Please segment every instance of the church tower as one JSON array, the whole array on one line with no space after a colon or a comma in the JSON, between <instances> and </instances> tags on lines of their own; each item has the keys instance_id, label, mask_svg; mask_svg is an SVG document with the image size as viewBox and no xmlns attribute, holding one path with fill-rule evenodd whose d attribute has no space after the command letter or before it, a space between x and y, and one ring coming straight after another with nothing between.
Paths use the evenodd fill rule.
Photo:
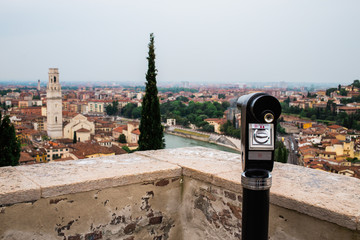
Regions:
<instances>
[{"instance_id":1,"label":"church tower","mask_svg":"<svg viewBox=\"0 0 360 240\"><path fill-rule=\"evenodd\" d=\"M61 86L59 80L59 75L58 68L49 68L49 78L47 88L47 133L49 137L56 139L63 138L63 131L62 108L62 101Z\"/></svg>"}]
</instances>

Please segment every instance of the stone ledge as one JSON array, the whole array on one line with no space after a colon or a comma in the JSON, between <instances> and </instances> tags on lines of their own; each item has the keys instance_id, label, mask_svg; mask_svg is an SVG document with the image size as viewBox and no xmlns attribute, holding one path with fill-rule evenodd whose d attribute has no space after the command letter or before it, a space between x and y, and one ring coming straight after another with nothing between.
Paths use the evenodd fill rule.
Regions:
<instances>
[{"instance_id":1,"label":"stone ledge","mask_svg":"<svg viewBox=\"0 0 360 240\"><path fill-rule=\"evenodd\" d=\"M241 180L241 161L239 155L200 147L192 148L170 149L154 151L138 152L134 154L113 156L98 158L35 165L0 168L0 205L37 200L37 199L93 190L157 180L166 178L177 177L182 175L213 184L237 193L242 193ZM272 204L292 210L354 230L360 230L360 208L358 204L360 199L360 183L359 179L324 172L293 165L276 163L273 173L273 185L271 189L270 200Z\"/></svg>"},{"instance_id":2,"label":"stone ledge","mask_svg":"<svg viewBox=\"0 0 360 240\"><path fill-rule=\"evenodd\" d=\"M182 171L181 167L171 164L159 161L146 157L133 154L125 154L127 155L105 157L101 158L87 159L23 166L0 168L0 196L5 196L0 198L0 205L37 200L43 198L107 188L132 184L166 178L177 177L182 176Z\"/></svg>"}]
</instances>

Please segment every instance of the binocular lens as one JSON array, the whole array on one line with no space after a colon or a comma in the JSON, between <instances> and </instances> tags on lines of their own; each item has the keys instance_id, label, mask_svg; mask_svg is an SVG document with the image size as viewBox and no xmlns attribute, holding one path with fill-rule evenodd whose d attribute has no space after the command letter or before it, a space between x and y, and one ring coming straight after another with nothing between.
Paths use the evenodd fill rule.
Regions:
<instances>
[{"instance_id":1,"label":"binocular lens","mask_svg":"<svg viewBox=\"0 0 360 240\"><path fill-rule=\"evenodd\" d=\"M274 121L274 115L271 113L266 113L264 117L265 122L270 123Z\"/></svg>"}]
</instances>

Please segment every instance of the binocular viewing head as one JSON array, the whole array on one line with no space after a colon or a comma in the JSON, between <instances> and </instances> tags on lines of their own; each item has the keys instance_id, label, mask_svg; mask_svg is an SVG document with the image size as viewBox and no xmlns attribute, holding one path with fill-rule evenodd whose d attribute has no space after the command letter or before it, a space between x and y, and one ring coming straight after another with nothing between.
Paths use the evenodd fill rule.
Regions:
<instances>
[{"instance_id":1,"label":"binocular viewing head","mask_svg":"<svg viewBox=\"0 0 360 240\"><path fill-rule=\"evenodd\" d=\"M244 95L239 98L237 102L237 106L242 110L242 118L243 116L243 109L247 111L246 115L250 114L251 116L246 117L251 117L253 121L260 123L271 123L277 120L281 113L281 106L278 100L274 97L268 94L264 93L254 93L252 94Z\"/></svg>"},{"instance_id":2,"label":"binocular viewing head","mask_svg":"<svg viewBox=\"0 0 360 240\"><path fill-rule=\"evenodd\" d=\"M260 169L271 171L273 167L276 136L276 130L277 120L280 116L281 112L281 106L278 100L274 97L265 93L251 93L253 94L244 95L239 98L237 102L237 106L241 111L241 150L243 165L243 171L250 169Z\"/></svg>"}]
</instances>

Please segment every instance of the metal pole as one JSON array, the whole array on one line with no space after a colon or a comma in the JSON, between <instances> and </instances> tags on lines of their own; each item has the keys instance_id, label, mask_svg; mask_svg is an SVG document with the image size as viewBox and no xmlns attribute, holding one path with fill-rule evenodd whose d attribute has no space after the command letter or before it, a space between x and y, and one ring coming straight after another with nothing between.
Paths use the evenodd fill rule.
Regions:
<instances>
[{"instance_id":1,"label":"metal pole","mask_svg":"<svg viewBox=\"0 0 360 240\"><path fill-rule=\"evenodd\" d=\"M270 172L266 170L250 169L242 173L243 198L242 209L242 240L268 240L269 207L269 190L271 186L272 181L272 177Z\"/></svg>"}]
</instances>

